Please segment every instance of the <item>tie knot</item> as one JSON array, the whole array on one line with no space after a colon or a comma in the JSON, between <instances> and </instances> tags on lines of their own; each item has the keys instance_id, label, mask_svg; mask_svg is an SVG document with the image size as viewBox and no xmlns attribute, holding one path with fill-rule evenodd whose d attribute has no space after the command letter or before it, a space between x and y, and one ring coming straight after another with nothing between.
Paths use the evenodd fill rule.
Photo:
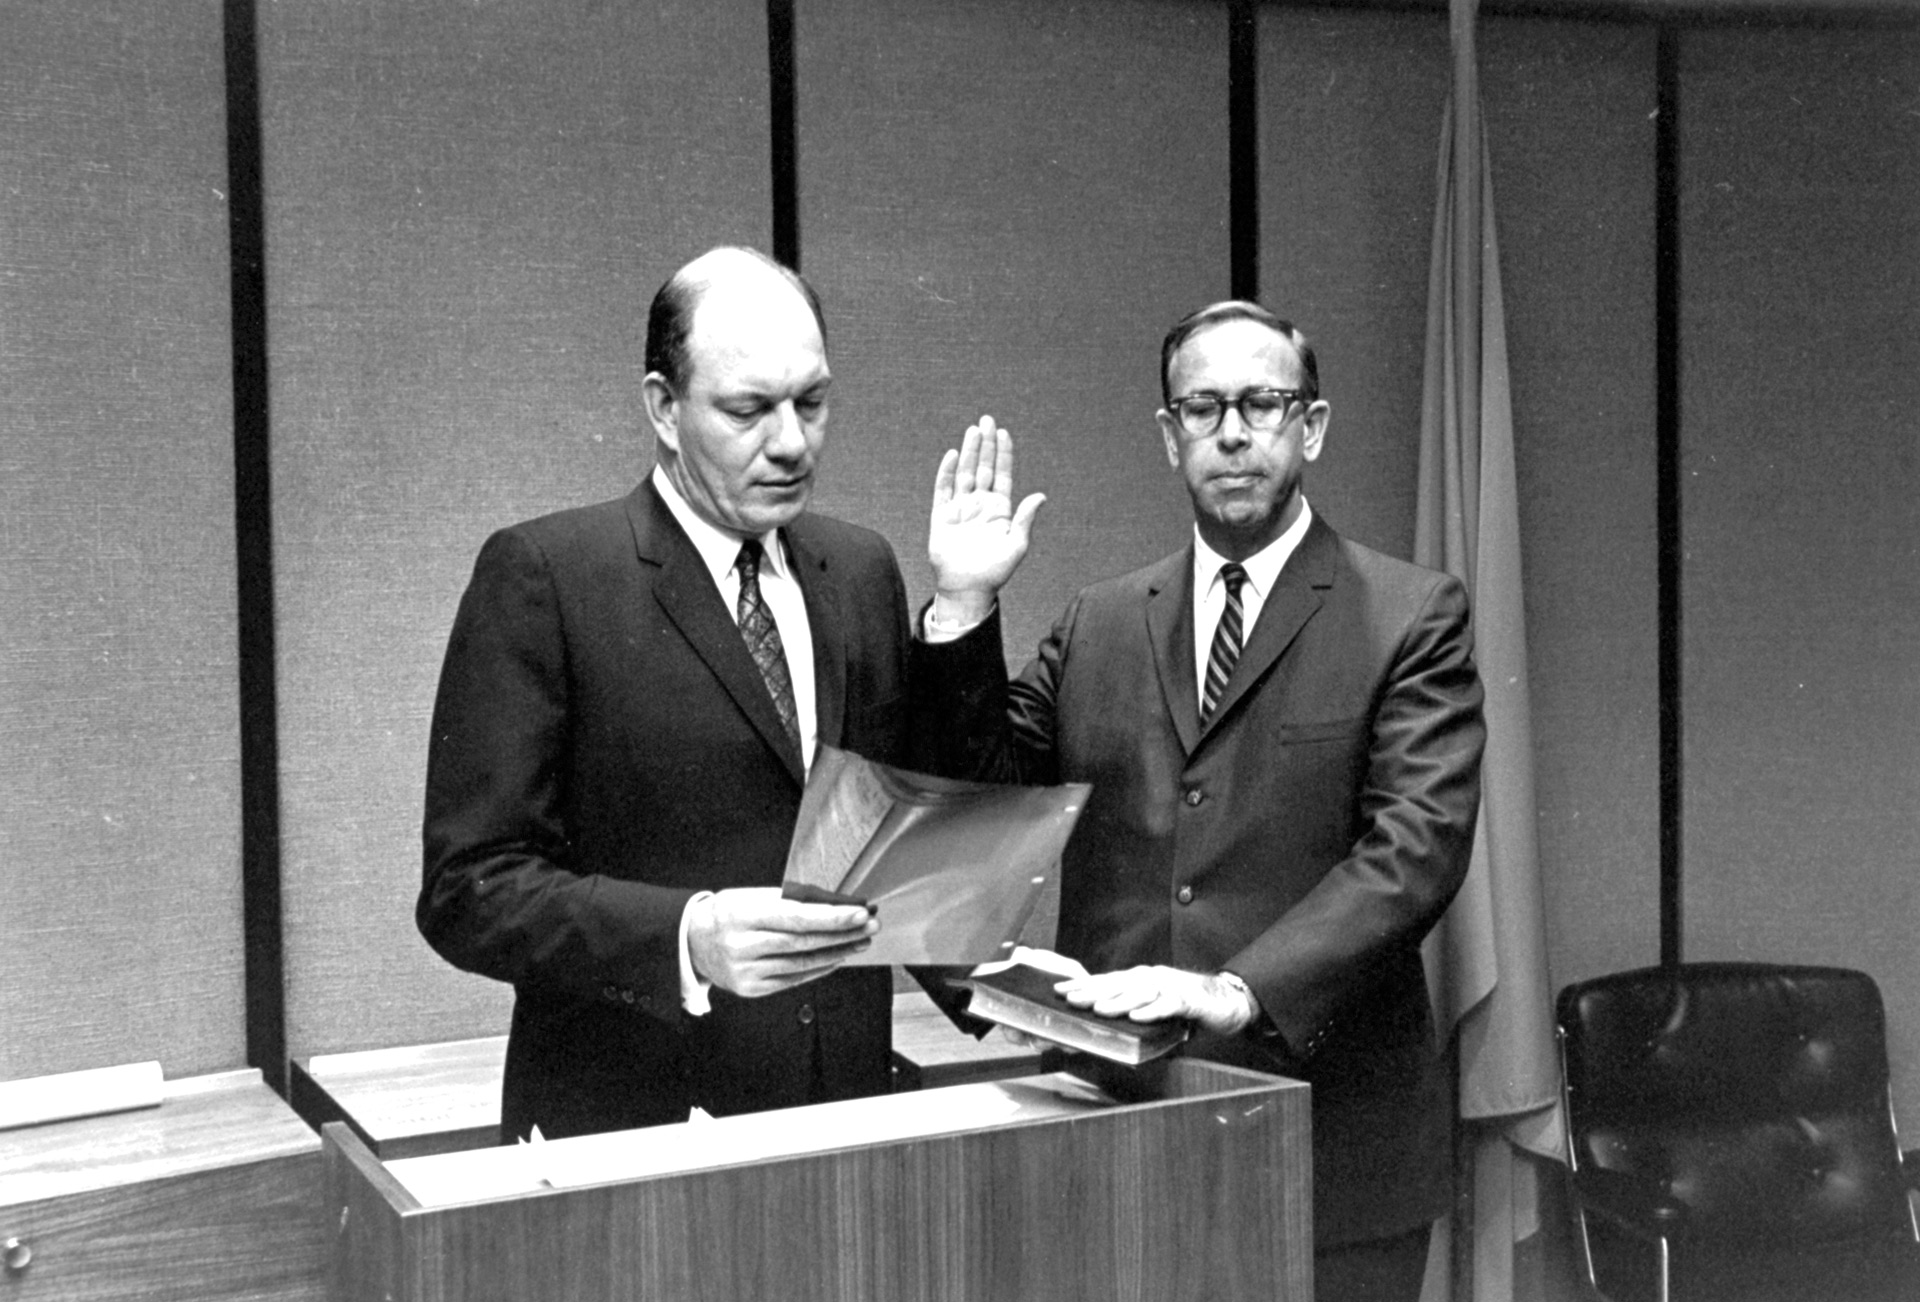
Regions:
<instances>
[{"instance_id":1,"label":"tie knot","mask_svg":"<svg viewBox=\"0 0 1920 1302\"><path fill-rule=\"evenodd\" d=\"M1230 596L1237 596L1247 577L1247 573L1243 566L1236 562L1228 562L1221 567L1220 573Z\"/></svg>"},{"instance_id":2,"label":"tie knot","mask_svg":"<svg viewBox=\"0 0 1920 1302\"><path fill-rule=\"evenodd\" d=\"M755 580L763 552L762 545L757 539L751 539L742 544L736 564L737 569L744 583Z\"/></svg>"}]
</instances>

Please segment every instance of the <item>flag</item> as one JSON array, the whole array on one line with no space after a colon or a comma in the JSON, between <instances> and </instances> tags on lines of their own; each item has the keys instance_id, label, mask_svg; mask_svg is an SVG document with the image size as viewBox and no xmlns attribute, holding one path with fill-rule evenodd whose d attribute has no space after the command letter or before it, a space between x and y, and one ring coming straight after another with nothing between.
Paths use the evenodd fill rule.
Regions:
<instances>
[{"instance_id":1,"label":"flag","mask_svg":"<svg viewBox=\"0 0 1920 1302\"><path fill-rule=\"evenodd\" d=\"M1516 1244L1538 1231L1537 1157L1562 1160L1565 1146L1558 1053L1554 1038L1539 868L1513 428L1500 271L1474 43L1477 0L1450 0L1453 84L1443 119L1429 294L1415 560L1460 577L1472 597L1476 658L1486 693L1487 736L1480 815L1468 875L1454 903L1425 946L1437 1016L1458 1036L1460 1135L1469 1155L1463 1174L1472 1187L1473 1302L1512 1302ZM1449 1236L1442 1234L1429 1273L1428 1302L1453 1296L1444 1272Z\"/></svg>"}]
</instances>

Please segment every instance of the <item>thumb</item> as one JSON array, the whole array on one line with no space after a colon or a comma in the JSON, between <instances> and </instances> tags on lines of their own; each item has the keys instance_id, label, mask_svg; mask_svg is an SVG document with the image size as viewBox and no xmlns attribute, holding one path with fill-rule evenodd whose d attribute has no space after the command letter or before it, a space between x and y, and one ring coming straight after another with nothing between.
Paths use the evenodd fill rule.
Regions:
<instances>
[{"instance_id":1,"label":"thumb","mask_svg":"<svg viewBox=\"0 0 1920 1302\"><path fill-rule=\"evenodd\" d=\"M1025 544L1030 538L1032 525L1042 504L1046 501L1046 494L1037 493L1029 496L1020 503L1010 523L1010 530Z\"/></svg>"}]
</instances>

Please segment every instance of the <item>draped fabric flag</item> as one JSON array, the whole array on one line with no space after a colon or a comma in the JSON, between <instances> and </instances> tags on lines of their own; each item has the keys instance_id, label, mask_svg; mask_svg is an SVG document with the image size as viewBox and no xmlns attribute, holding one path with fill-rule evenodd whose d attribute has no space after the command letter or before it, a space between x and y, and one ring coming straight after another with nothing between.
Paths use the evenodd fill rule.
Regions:
<instances>
[{"instance_id":1,"label":"draped fabric flag","mask_svg":"<svg viewBox=\"0 0 1920 1302\"><path fill-rule=\"evenodd\" d=\"M1451 1233L1472 1233L1472 1302L1512 1302L1517 1244L1539 1230L1537 1158L1563 1159L1565 1144L1539 877L1513 431L1500 274L1474 42L1477 0L1451 0L1452 91L1443 122L1430 282L1415 560L1461 577L1471 593L1477 662L1486 690L1487 738L1481 811L1468 875L1460 893L1425 949L1440 1024L1457 1030L1463 1177L1471 1184L1472 1223L1437 1236L1426 1302L1457 1298L1446 1268Z\"/></svg>"}]
</instances>

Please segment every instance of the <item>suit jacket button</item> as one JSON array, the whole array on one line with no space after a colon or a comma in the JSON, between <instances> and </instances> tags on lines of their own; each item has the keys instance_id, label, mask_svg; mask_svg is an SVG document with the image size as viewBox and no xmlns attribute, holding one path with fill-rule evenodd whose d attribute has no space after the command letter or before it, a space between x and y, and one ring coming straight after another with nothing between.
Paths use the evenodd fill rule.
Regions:
<instances>
[{"instance_id":1,"label":"suit jacket button","mask_svg":"<svg viewBox=\"0 0 1920 1302\"><path fill-rule=\"evenodd\" d=\"M611 984L607 984L603 989L603 997L610 1001L617 1000L619 993L618 988Z\"/></svg>"},{"instance_id":2,"label":"suit jacket button","mask_svg":"<svg viewBox=\"0 0 1920 1302\"><path fill-rule=\"evenodd\" d=\"M802 1004L798 1010L797 1017L800 1024L809 1025L814 1021L815 1013L811 1004Z\"/></svg>"},{"instance_id":3,"label":"suit jacket button","mask_svg":"<svg viewBox=\"0 0 1920 1302\"><path fill-rule=\"evenodd\" d=\"M635 1002L635 993L630 989L624 989L620 992L622 1001L630 1005Z\"/></svg>"},{"instance_id":4,"label":"suit jacket button","mask_svg":"<svg viewBox=\"0 0 1920 1302\"><path fill-rule=\"evenodd\" d=\"M1197 807L1204 801L1204 794L1198 787L1188 789L1185 795L1185 802L1190 807Z\"/></svg>"},{"instance_id":5,"label":"suit jacket button","mask_svg":"<svg viewBox=\"0 0 1920 1302\"><path fill-rule=\"evenodd\" d=\"M1179 888L1176 894L1177 901L1183 905L1187 905L1191 903L1195 894L1190 886L1184 885Z\"/></svg>"}]
</instances>

